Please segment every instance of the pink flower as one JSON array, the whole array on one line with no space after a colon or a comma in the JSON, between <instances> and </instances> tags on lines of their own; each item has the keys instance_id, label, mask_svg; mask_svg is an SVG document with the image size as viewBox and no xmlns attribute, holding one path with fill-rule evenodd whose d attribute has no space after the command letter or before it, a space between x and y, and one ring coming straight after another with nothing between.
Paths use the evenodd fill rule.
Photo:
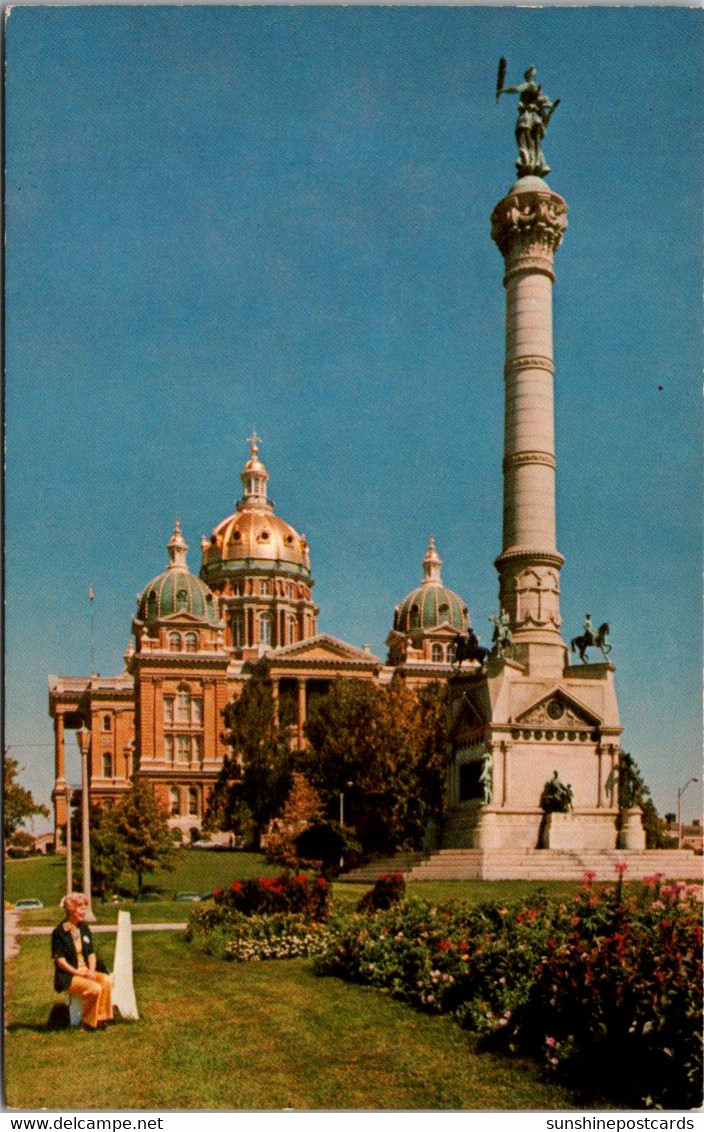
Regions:
<instances>
[{"instance_id":1,"label":"pink flower","mask_svg":"<svg viewBox=\"0 0 704 1132\"><path fill-rule=\"evenodd\" d=\"M589 885L595 880L596 876L596 872L593 870L585 870L583 877L584 881Z\"/></svg>"},{"instance_id":2,"label":"pink flower","mask_svg":"<svg viewBox=\"0 0 704 1132\"><path fill-rule=\"evenodd\" d=\"M556 1038L549 1036L545 1040L545 1044L549 1047L553 1048L556 1044Z\"/></svg>"},{"instance_id":3,"label":"pink flower","mask_svg":"<svg viewBox=\"0 0 704 1132\"><path fill-rule=\"evenodd\" d=\"M617 862L615 865L615 869L620 876L622 876L628 868L628 864L625 862Z\"/></svg>"}]
</instances>

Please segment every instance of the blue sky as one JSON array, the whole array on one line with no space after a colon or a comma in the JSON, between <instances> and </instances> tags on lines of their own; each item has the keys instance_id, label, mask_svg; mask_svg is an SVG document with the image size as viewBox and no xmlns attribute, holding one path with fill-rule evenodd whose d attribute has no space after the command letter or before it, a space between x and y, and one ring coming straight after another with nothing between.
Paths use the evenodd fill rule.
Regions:
<instances>
[{"instance_id":1,"label":"blue sky","mask_svg":"<svg viewBox=\"0 0 704 1132\"><path fill-rule=\"evenodd\" d=\"M701 329L702 11L676 8L607 9L112 7L13 8L7 27L6 737L34 793L48 800L54 775L46 675L88 673L90 665L89 583L94 585L95 668L104 675L120 672L138 590L167 564L165 545L179 515L197 573L200 538L233 509L251 427L259 431L277 511L309 539L320 629L383 654L394 606L419 580L429 534L437 539L445 582L463 596L484 642L498 601L494 558L501 548L504 300L501 257L489 238L489 215L513 181L515 99L493 100L497 59L505 54L513 83L532 62L548 95L561 98L546 140L551 186L569 202L569 229L556 259L555 318L558 528L565 637L577 634L585 611L611 624L625 747L636 755L661 811L674 810L677 787L700 771L701 751ZM685 812L698 813L698 797L690 787Z\"/></svg>"}]
</instances>

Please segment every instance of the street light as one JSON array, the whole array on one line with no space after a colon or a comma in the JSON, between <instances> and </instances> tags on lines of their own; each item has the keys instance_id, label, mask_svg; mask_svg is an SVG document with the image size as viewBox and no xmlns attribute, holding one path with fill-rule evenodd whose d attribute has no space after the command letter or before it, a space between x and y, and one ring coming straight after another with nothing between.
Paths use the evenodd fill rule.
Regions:
<instances>
[{"instance_id":1,"label":"street light","mask_svg":"<svg viewBox=\"0 0 704 1132\"><path fill-rule=\"evenodd\" d=\"M677 794L677 814L678 836L678 848L682 849L682 833L681 810L681 799L689 785L699 781L697 777L691 777L685 784L678 789Z\"/></svg>"},{"instance_id":2,"label":"street light","mask_svg":"<svg viewBox=\"0 0 704 1132\"><path fill-rule=\"evenodd\" d=\"M82 784L82 852L83 892L87 905L84 919L88 922L95 922L95 917L92 911L90 853L89 806L88 756L90 741L90 732L83 722L77 732L77 739L81 756Z\"/></svg>"}]
</instances>

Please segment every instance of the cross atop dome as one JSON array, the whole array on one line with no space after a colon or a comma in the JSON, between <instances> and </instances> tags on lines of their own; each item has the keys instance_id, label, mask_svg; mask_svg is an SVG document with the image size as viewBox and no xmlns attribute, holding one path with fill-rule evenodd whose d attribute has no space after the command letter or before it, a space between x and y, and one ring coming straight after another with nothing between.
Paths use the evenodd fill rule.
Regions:
<instances>
[{"instance_id":1,"label":"cross atop dome","mask_svg":"<svg viewBox=\"0 0 704 1132\"><path fill-rule=\"evenodd\" d=\"M252 435L248 439L250 442L251 447L250 449L250 453L253 458L257 456L259 450L258 445L262 438L257 435L256 431L253 427Z\"/></svg>"}]
</instances>

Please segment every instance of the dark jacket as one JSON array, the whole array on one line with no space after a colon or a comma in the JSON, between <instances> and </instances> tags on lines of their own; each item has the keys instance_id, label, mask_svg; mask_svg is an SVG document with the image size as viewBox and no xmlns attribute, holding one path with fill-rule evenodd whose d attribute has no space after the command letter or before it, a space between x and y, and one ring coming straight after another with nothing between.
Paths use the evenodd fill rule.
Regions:
<instances>
[{"instance_id":1,"label":"dark jacket","mask_svg":"<svg viewBox=\"0 0 704 1132\"><path fill-rule=\"evenodd\" d=\"M71 933L65 920L53 930L51 938L51 952L53 961L62 956L75 969L78 965L78 957ZM54 963L54 989L59 992L67 990L73 977L70 973L62 969ZM84 923L78 926L82 937L83 957L87 965L89 955L94 952L92 935L89 927Z\"/></svg>"}]
</instances>

